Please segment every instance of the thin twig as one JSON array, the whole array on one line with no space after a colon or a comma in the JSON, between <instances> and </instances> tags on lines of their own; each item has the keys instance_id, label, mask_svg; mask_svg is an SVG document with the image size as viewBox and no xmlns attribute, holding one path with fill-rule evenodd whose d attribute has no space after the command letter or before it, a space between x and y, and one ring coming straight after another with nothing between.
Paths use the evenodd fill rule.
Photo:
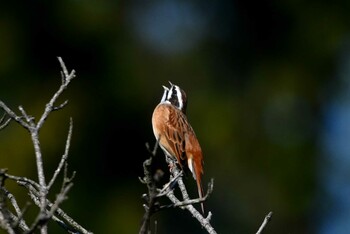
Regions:
<instances>
[{"instance_id":1,"label":"thin twig","mask_svg":"<svg viewBox=\"0 0 350 234\"><path fill-rule=\"evenodd\" d=\"M72 134L73 126L73 121L71 117L70 122L69 129L67 138L66 142L65 151L61 158L60 162L52 177L52 178L47 187L48 189L49 190L54 183L59 173L61 172L62 168L67 160L68 156Z\"/></svg>"},{"instance_id":2,"label":"thin twig","mask_svg":"<svg viewBox=\"0 0 350 234\"><path fill-rule=\"evenodd\" d=\"M164 185L163 188L158 190L157 198L158 197L160 197L166 195L166 194L171 188L174 183L176 183L179 177L182 176L182 171L175 176L176 177L171 178L169 182Z\"/></svg>"},{"instance_id":3,"label":"thin twig","mask_svg":"<svg viewBox=\"0 0 350 234\"><path fill-rule=\"evenodd\" d=\"M0 100L0 106L10 117L10 118L14 120L22 126L27 129L29 129L29 125L24 121L23 120L21 116L19 116L13 111L8 107L7 106L5 103Z\"/></svg>"},{"instance_id":4,"label":"thin twig","mask_svg":"<svg viewBox=\"0 0 350 234\"><path fill-rule=\"evenodd\" d=\"M64 81L56 92L47 104L45 109L36 126L39 130L41 128L44 122L47 118L50 113L54 110L57 109L57 107L54 106L56 101L58 98L67 87L72 79L75 77L75 70L73 70L69 73L61 57L58 57L64 76L62 79ZM58 108L59 108L61 106L62 107L67 103L62 103Z\"/></svg>"},{"instance_id":5,"label":"thin twig","mask_svg":"<svg viewBox=\"0 0 350 234\"><path fill-rule=\"evenodd\" d=\"M24 231L29 230L28 226L27 225L23 219L23 215L25 212L28 205L27 205L21 210L18 205L16 199L4 186L5 181L8 177L7 178L6 173L7 169L0 169L0 213L1 211L0 225L3 229L7 229L10 234L12 229L15 231L18 227L22 229ZM7 207L6 203L6 199L8 199L14 208L17 214L17 216L12 213ZM10 225L10 230L8 225Z\"/></svg>"},{"instance_id":6,"label":"thin twig","mask_svg":"<svg viewBox=\"0 0 350 234\"><path fill-rule=\"evenodd\" d=\"M5 178L11 179L12 180L18 183L19 182L25 182L32 185L34 187L38 190L40 190L40 185L36 182L32 180L25 177L21 177L8 174L9 173L4 173Z\"/></svg>"},{"instance_id":7,"label":"thin twig","mask_svg":"<svg viewBox=\"0 0 350 234\"><path fill-rule=\"evenodd\" d=\"M0 124L0 130L4 129L7 125L8 126L11 120L11 118L9 118L5 121L4 122L6 115L6 113L1 117L0 122L1 126Z\"/></svg>"},{"instance_id":8,"label":"thin twig","mask_svg":"<svg viewBox=\"0 0 350 234\"><path fill-rule=\"evenodd\" d=\"M210 221L212 214L213 213L209 212L207 218L204 218L200 212L194 208L192 204L188 204L190 205L186 205L185 208L186 209L191 213L193 217L197 219L201 225L205 228L207 232L211 234L215 234L216 233L215 229L211 226ZM176 198L173 191L170 191L167 195L168 198L175 204L181 203L179 199Z\"/></svg>"},{"instance_id":9,"label":"thin twig","mask_svg":"<svg viewBox=\"0 0 350 234\"><path fill-rule=\"evenodd\" d=\"M8 211L8 216L9 214L10 218L13 222L13 226L14 228L12 229L17 229L17 227L18 227L25 232L29 231L29 227L22 222L21 221L22 218L20 217L15 216L12 212Z\"/></svg>"},{"instance_id":10,"label":"thin twig","mask_svg":"<svg viewBox=\"0 0 350 234\"><path fill-rule=\"evenodd\" d=\"M182 201L176 202L178 203L173 203L173 204L166 207L170 207L184 207L184 206L196 204L201 203L208 199L209 195L212 193L213 189L213 180L212 178L208 185L208 189L206 195L201 198L194 199L190 199ZM165 194L166 196L166 193Z\"/></svg>"},{"instance_id":11,"label":"thin twig","mask_svg":"<svg viewBox=\"0 0 350 234\"><path fill-rule=\"evenodd\" d=\"M58 216L60 217L72 227L77 231L74 233L91 234L93 233L89 231L84 228L79 224L72 218L64 212L61 208L57 208L57 209L54 216ZM38 205L40 204L39 199L39 193L32 185L32 184L22 181L19 181L18 183L23 186L27 188L30 193L29 194L31 198L36 205ZM52 204L47 198L47 204L50 209L53 205L53 202Z\"/></svg>"},{"instance_id":12,"label":"thin twig","mask_svg":"<svg viewBox=\"0 0 350 234\"><path fill-rule=\"evenodd\" d=\"M268 222L271 220L272 216L272 214L274 213L270 212L265 216L264 220L259 229L256 233L257 234L261 234L262 232L265 228Z\"/></svg>"},{"instance_id":13,"label":"thin twig","mask_svg":"<svg viewBox=\"0 0 350 234\"><path fill-rule=\"evenodd\" d=\"M8 221L3 213L4 210L0 210L0 227L1 227L6 230L9 234L15 234L15 232L13 228L11 226L9 221Z\"/></svg>"},{"instance_id":14,"label":"thin twig","mask_svg":"<svg viewBox=\"0 0 350 234\"><path fill-rule=\"evenodd\" d=\"M28 115L22 106L19 106L18 108L22 114L24 118L31 128L35 128L34 117Z\"/></svg>"},{"instance_id":15,"label":"thin twig","mask_svg":"<svg viewBox=\"0 0 350 234\"><path fill-rule=\"evenodd\" d=\"M24 207L21 211L21 215L19 215L15 221L14 225L12 226L16 227L18 226L23 230L29 230L29 228L26 224L24 219L23 218L24 215L27 210L27 209L30 205L30 202L27 202Z\"/></svg>"},{"instance_id":16,"label":"thin twig","mask_svg":"<svg viewBox=\"0 0 350 234\"><path fill-rule=\"evenodd\" d=\"M15 198L12 193L11 193L4 187L0 186L0 188L7 197L15 210L18 218L19 223L20 223L26 227L28 227L25 222L22 218L23 217L23 213L19 207L17 202Z\"/></svg>"},{"instance_id":17,"label":"thin twig","mask_svg":"<svg viewBox=\"0 0 350 234\"><path fill-rule=\"evenodd\" d=\"M66 196L68 192L71 188L73 185L73 183L70 183L66 185L57 196L55 202L50 206L50 210L47 215L48 217L46 218L50 219L52 217L59 207L60 204L66 199L67 199L67 196Z\"/></svg>"}]
</instances>

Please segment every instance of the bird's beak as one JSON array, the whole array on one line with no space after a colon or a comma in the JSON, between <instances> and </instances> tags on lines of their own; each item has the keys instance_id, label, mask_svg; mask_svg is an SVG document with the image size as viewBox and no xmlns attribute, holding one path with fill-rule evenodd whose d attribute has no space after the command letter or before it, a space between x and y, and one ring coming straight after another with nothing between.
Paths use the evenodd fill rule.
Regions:
<instances>
[{"instance_id":1,"label":"bird's beak","mask_svg":"<svg viewBox=\"0 0 350 234\"><path fill-rule=\"evenodd\" d=\"M169 81L168 81L171 86L175 86Z\"/></svg>"},{"instance_id":2,"label":"bird's beak","mask_svg":"<svg viewBox=\"0 0 350 234\"><path fill-rule=\"evenodd\" d=\"M162 88L163 86L164 90L167 90L168 92L169 88L163 85Z\"/></svg>"}]
</instances>

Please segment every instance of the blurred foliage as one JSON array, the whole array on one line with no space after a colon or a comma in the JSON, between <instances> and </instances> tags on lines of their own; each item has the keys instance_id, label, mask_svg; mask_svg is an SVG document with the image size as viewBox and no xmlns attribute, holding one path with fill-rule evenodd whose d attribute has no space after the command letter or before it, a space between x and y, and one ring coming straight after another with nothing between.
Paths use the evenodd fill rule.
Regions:
<instances>
[{"instance_id":1,"label":"blurred foliage","mask_svg":"<svg viewBox=\"0 0 350 234\"><path fill-rule=\"evenodd\" d=\"M143 213L141 195L146 189L137 178L142 175L142 163L148 156L144 142L155 143L151 126L151 115L162 94L162 86L169 80L183 88L189 96L188 117L202 145L205 159L205 181L215 177L214 193L206 203L207 209L213 212L212 222L218 233L255 233L268 211L274 211L273 221L268 225L268 233L315 233L318 202L317 165L320 159L317 141L320 128L320 108L331 94L337 56L349 32L349 1L214 1L159 1L145 2L141 1L85 0L87 1L65 0L61 1L8 1L0 8L0 99L14 109L20 104L32 115L38 118L60 82L60 68L55 56L62 56L68 68L77 70L77 76L61 100L68 99L70 104L64 109L52 114L47 121L40 136L48 179L63 152L70 116L75 120L68 168L77 171L75 183L63 208L82 225L96 233L137 233ZM36 179L33 149L28 134L14 122L0 133L0 168L9 168L9 173ZM158 233L202 233L203 231L190 215L180 210L169 210L156 215ZM25 204L25 191L13 184L12 191L19 196L20 206ZM53 223L49 228L55 233L62 233Z\"/></svg>"}]
</instances>

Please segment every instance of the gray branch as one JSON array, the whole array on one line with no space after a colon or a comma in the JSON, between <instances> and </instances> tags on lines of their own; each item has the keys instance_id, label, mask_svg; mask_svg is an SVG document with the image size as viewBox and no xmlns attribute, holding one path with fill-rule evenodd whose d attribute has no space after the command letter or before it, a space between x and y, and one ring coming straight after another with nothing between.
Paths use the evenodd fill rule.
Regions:
<instances>
[{"instance_id":1,"label":"gray branch","mask_svg":"<svg viewBox=\"0 0 350 234\"><path fill-rule=\"evenodd\" d=\"M11 120L11 118L8 118L5 122L6 113L1 117L0 122L0 130L4 129L7 125L8 126Z\"/></svg>"},{"instance_id":2,"label":"gray branch","mask_svg":"<svg viewBox=\"0 0 350 234\"><path fill-rule=\"evenodd\" d=\"M52 208L55 204L53 203L48 200L47 201L48 208L49 209L49 207L52 212L54 209L53 216L53 217L56 222L58 221L62 223L70 230L75 230L74 233L91 234L93 233L89 231L84 228L73 219L60 208L57 208L57 210L55 206L53 210ZM31 198L36 205L40 205L39 198L39 192L33 187L31 183L26 182L22 181L18 181L19 184L27 188L29 192L29 194ZM68 227L66 223L71 226L72 227ZM47 210L47 213L51 211ZM61 220L63 219L64 221Z\"/></svg>"},{"instance_id":3,"label":"gray branch","mask_svg":"<svg viewBox=\"0 0 350 234\"><path fill-rule=\"evenodd\" d=\"M0 189L3 193L9 200L16 212L17 216L13 215L12 213L11 218L12 219L25 230L27 230L29 229L26 223L23 219L24 210L23 212L18 205L16 198L14 197L12 193L9 192L6 188L1 186ZM13 218L16 217L16 219ZM16 226L18 225L13 225Z\"/></svg>"},{"instance_id":4,"label":"gray branch","mask_svg":"<svg viewBox=\"0 0 350 234\"><path fill-rule=\"evenodd\" d=\"M265 228L268 222L271 220L272 216L272 214L274 213L270 212L265 216L264 220L256 234L261 234L262 232Z\"/></svg>"},{"instance_id":5,"label":"gray branch","mask_svg":"<svg viewBox=\"0 0 350 234\"><path fill-rule=\"evenodd\" d=\"M8 126L11 120L15 121L23 127L29 132L33 144L37 171L38 182L24 177L20 177L7 174L5 170L0 169L0 190L4 195L0 196L1 199L8 199L16 211L15 215L7 209L0 209L0 226L9 233L16 233L17 226L27 233L33 233L40 229L40 234L47 234L47 222L51 219L55 221L69 233L91 233L83 228L64 212L59 207L66 198L69 191L73 185L72 180L75 174L75 171L71 177L68 177L67 161L73 129L73 122L71 118L64 151L60 161L49 182L47 183L45 178L43 158L40 143L39 133L49 115L54 111L61 109L67 105L68 99L60 104L56 104L57 100L68 86L75 75L75 70L69 72L62 59L58 57L61 68L61 84L58 89L47 103L37 123L34 117L28 114L22 106L18 106L19 114L9 108L4 102L0 101L0 109L3 109L5 113L0 120L0 131ZM29 195L32 200L40 209L40 211L33 223L29 227L22 218L25 209L21 211L14 196L8 191L3 186L5 179L11 179L28 189ZM63 180L60 192L56 195L56 199L53 203L48 200L47 196L54 183L56 182L58 176L63 170ZM4 202L0 202L0 205L7 204Z\"/></svg>"},{"instance_id":6,"label":"gray branch","mask_svg":"<svg viewBox=\"0 0 350 234\"><path fill-rule=\"evenodd\" d=\"M57 177L61 171L63 166L64 166L67 160L70 146L70 143L72 135L73 125L73 121L71 117L70 122L70 124L67 138L66 143L65 151L58 166L53 175L52 178L47 187L48 187L48 191L54 183Z\"/></svg>"},{"instance_id":7,"label":"gray branch","mask_svg":"<svg viewBox=\"0 0 350 234\"><path fill-rule=\"evenodd\" d=\"M198 210L194 208L193 204L205 201L206 199L212 191L213 190L213 186L212 181L209 185L209 189L208 192L204 198L200 199L190 200L186 187L182 179L182 176L180 176L177 181L179 187L182 194L183 200L184 201L181 201L175 197L173 191L169 191L166 195L173 203L175 207L180 206L180 207L184 206L192 215L193 217L197 219L200 224L206 229L208 233L212 234L216 234L216 233L215 229L211 226L210 221L212 214L211 212L208 212L208 215L205 219L203 216ZM176 177L179 173L180 175L180 171L178 167L175 162L170 162L168 158L167 161L172 165L171 169L172 168L171 172L173 177Z\"/></svg>"}]
</instances>

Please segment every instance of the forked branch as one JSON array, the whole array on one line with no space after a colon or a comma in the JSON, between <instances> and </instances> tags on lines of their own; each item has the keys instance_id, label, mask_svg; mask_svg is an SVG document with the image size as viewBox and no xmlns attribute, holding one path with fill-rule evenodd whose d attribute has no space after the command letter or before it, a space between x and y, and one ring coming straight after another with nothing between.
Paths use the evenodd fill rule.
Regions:
<instances>
[{"instance_id":1,"label":"forked branch","mask_svg":"<svg viewBox=\"0 0 350 234\"><path fill-rule=\"evenodd\" d=\"M29 115L23 107L19 105L18 109L20 114L18 114L6 105L4 102L0 101L0 109L3 109L5 113L0 120L0 130L8 126L12 119L26 129L30 134L34 149L37 172L38 182L24 177L15 176L8 174L6 170L0 170L0 199L8 199L15 210L16 214L7 209L0 209L0 221L1 227L10 233L16 232L17 226L26 233L33 233L40 229L41 234L47 234L47 222L52 219L55 221L69 233L91 233L78 224L62 210L59 207L66 198L69 191L73 185L72 181L75 171L71 177L68 176L68 167L67 161L73 129L73 122L70 118L69 128L64 151L57 167L48 183L45 178L44 165L40 143L39 133L46 120L52 112L63 108L68 102L67 100L60 104L56 104L57 100L68 86L75 75L75 70L69 72L62 59L58 57L61 68L61 84L58 89L47 103L37 122L33 116ZM15 198L3 185L6 179L14 180L20 185L24 186L28 191L31 199L41 210L34 221L31 225L27 225L23 219L23 215L27 206L21 210ZM63 173L63 180L60 192L56 195L56 199L53 203L46 198L60 173ZM0 206L7 203L0 201Z\"/></svg>"}]
</instances>

